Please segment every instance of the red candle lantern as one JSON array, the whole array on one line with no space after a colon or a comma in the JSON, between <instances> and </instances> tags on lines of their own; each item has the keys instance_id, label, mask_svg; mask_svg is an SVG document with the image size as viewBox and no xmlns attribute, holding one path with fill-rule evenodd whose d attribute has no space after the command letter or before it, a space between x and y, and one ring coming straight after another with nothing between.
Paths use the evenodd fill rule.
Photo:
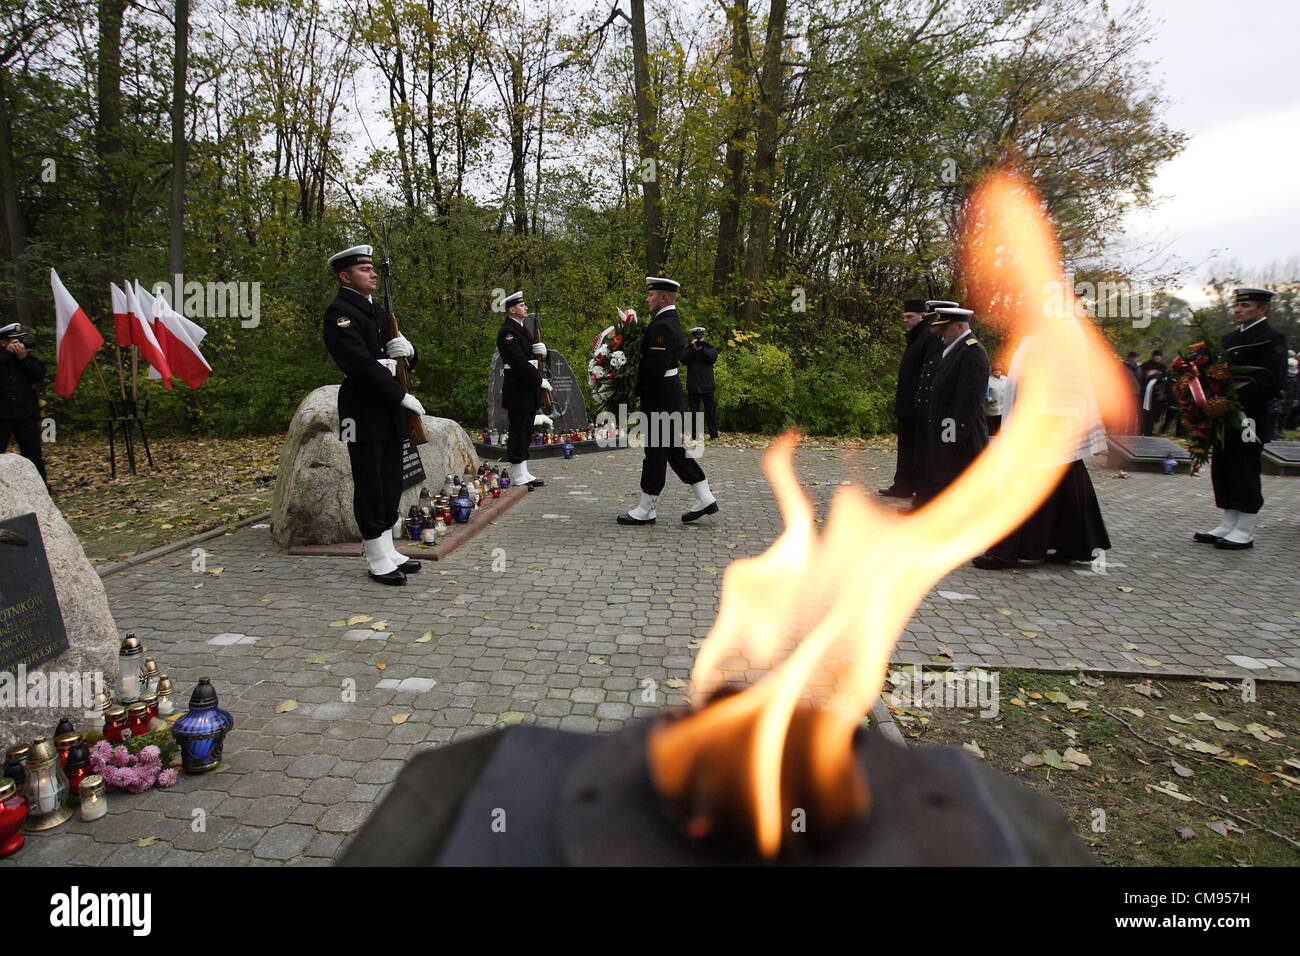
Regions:
<instances>
[{"instance_id":1,"label":"red candle lantern","mask_svg":"<svg viewBox=\"0 0 1300 956\"><path fill-rule=\"evenodd\" d=\"M9 856L21 849L25 842L21 829L29 811L29 801L25 794L18 790L13 780L9 778L0 778L0 858Z\"/></svg>"},{"instance_id":2,"label":"red candle lantern","mask_svg":"<svg viewBox=\"0 0 1300 956\"><path fill-rule=\"evenodd\" d=\"M121 704L116 704L105 710L105 722L103 730L103 735L105 739L114 744L121 744L129 732L126 709Z\"/></svg>"}]
</instances>

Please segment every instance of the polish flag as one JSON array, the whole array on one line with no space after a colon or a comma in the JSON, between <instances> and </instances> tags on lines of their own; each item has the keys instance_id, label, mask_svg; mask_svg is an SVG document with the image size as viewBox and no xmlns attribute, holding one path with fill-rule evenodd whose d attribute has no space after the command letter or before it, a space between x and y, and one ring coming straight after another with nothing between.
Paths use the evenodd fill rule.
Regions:
<instances>
[{"instance_id":1,"label":"polish flag","mask_svg":"<svg viewBox=\"0 0 1300 956\"><path fill-rule=\"evenodd\" d=\"M157 369L161 374L153 377L161 378L165 387L169 389L173 388L171 380L172 374L167 358L136 298L132 285L129 281L124 283L124 289L119 290L115 284L110 283L118 345L123 346L135 345L140 349L140 353L152 370Z\"/></svg>"},{"instance_id":2,"label":"polish flag","mask_svg":"<svg viewBox=\"0 0 1300 956\"><path fill-rule=\"evenodd\" d=\"M55 390L63 398L68 399L77 388L85 369L104 340L92 322L66 289L54 269L51 268L51 280L56 316L56 367Z\"/></svg>"},{"instance_id":3,"label":"polish flag","mask_svg":"<svg viewBox=\"0 0 1300 956\"><path fill-rule=\"evenodd\" d=\"M173 373L192 388L199 388L211 373L211 368L199 350L199 345L207 333L204 329L174 310L164 297L151 297L153 329L167 357ZM149 377L154 377L155 373L151 372Z\"/></svg>"}]
</instances>

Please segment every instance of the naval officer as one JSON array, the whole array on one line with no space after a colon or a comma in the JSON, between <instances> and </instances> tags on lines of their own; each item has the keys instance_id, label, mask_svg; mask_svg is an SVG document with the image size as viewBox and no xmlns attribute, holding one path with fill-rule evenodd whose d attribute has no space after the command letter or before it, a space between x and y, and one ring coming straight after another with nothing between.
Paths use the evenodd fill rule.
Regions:
<instances>
[{"instance_id":1,"label":"naval officer","mask_svg":"<svg viewBox=\"0 0 1300 956\"><path fill-rule=\"evenodd\" d=\"M619 524L632 525L655 524L657 500L664 486L668 467L691 488L694 498L690 507L681 517L682 522L688 523L717 512L719 507L703 470L695 459L687 456L681 442L685 405L678 373L678 358L686 345L676 306L680 283L668 278L646 277L646 300L651 317L642 342L637 387L641 408L651 422L645 445L638 505L616 517Z\"/></svg>"},{"instance_id":2,"label":"naval officer","mask_svg":"<svg viewBox=\"0 0 1300 956\"><path fill-rule=\"evenodd\" d=\"M513 484L534 488L543 486L545 482L530 473L528 462L535 417L539 406L540 391L550 391L552 386L533 363L545 357L548 350L543 342L531 343L531 334L524 323L528 312L523 291L519 291L504 299L506 317L497 335L497 349L502 359L504 375L501 404L508 414L507 458L511 465L510 477Z\"/></svg>"},{"instance_id":3,"label":"naval officer","mask_svg":"<svg viewBox=\"0 0 1300 956\"><path fill-rule=\"evenodd\" d=\"M403 444L408 435L407 411L424 414L423 406L396 380L397 361L404 361L413 368L418 357L413 345L404 337L389 338L386 314L372 299L379 282L370 245L357 245L330 256L328 263L339 285L337 296L324 312L323 325L324 342L331 357L346 375L338 394L340 436L348 450L353 480L353 505L370 579L389 585L404 585L407 575L420 571L420 562L408 559L395 548L391 533L399 519Z\"/></svg>"},{"instance_id":4,"label":"naval officer","mask_svg":"<svg viewBox=\"0 0 1300 956\"><path fill-rule=\"evenodd\" d=\"M1287 342L1285 335L1269 323L1268 315L1274 292L1257 288L1239 288L1235 290L1233 311L1237 328L1223 337L1221 346L1231 351L1233 365L1254 366L1256 371L1244 373L1246 381L1238 386L1238 395L1245 419L1243 428L1226 427L1224 444L1214 446L1211 451L1211 474L1216 506L1223 512L1220 524L1210 531L1194 533L1195 540L1211 544L1222 550L1243 550L1253 547L1255 526L1263 501L1260 473L1263 447L1271 438L1269 407L1286 383Z\"/></svg>"}]
</instances>

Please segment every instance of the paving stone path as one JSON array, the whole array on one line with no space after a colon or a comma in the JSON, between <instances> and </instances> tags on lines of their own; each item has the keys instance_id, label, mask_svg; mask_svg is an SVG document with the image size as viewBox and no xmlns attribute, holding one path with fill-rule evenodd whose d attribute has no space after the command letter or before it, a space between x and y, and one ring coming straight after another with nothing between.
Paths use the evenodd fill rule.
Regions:
<instances>
[{"instance_id":1,"label":"paving stone path","mask_svg":"<svg viewBox=\"0 0 1300 956\"><path fill-rule=\"evenodd\" d=\"M110 795L111 816L90 825L76 820L50 833L32 835L25 850L0 865L258 865L330 863L413 753L505 723L524 722L586 732L611 730L677 700L680 690L643 704L644 682L689 677L693 643L707 634L717 609L722 571L730 560L764 551L781 530L779 514L759 468L759 449L710 447L703 461L723 511L697 526L679 525L689 492L670 476L656 527L621 528L612 516L634 503L640 453L627 450L537 464L548 482L444 562L428 563L405 589L369 584L357 559L288 556L273 545L266 527L251 527L205 543L208 574L191 572L192 554L179 551L105 579L119 629L134 630L177 685L181 706L198 677L210 676L237 724L227 741L228 771L182 779L172 791ZM1300 680L1300 479L1264 477L1266 501L1253 551L1223 553L1189 538L1215 522L1209 478L1118 473L1097 465L1091 469L1115 546L1101 574L1088 565L1052 566L1010 574L957 568L926 597L897 646L895 661L928 663L942 648L959 664ZM892 476L892 453L805 448L795 458L808 492L823 505L843 479L879 488ZM351 626L330 626L356 614L371 618ZM275 712L288 699L296 709Z\"/></svg>"}]
</instances>

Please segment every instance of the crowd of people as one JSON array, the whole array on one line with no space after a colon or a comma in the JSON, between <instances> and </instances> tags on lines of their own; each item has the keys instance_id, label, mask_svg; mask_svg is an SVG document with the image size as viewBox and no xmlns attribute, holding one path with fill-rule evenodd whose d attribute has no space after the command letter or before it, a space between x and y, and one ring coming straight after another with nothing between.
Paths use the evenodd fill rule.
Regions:
<instances>
[{"instance_id":1,"label":"crowd of people","mask_svg":"<svg viewBox=\"0 0 1300 956\"><path fill-rule=\"evenodd\" d=\"M1019 342L1006 376L1000 364L992 364L970 328L971 312L950 301L910 299L903 302L902 319L907 338L899 369L894 408L898 421L898 455L893 483L878 493L910 502L899 510L910 512L930 501L951 484L1014 415L1016 387L1026 360L1038 344L1032 335ZM1240 434L1232 427L1211 454L1211 474L1217 507L1224 513L1218 527L1193 534L1193 539L1226 551L1253 548L1255 519L1263 504L1259 467L1264 444L1296 425L1300 394L1295 351L1288 351L1285 336L1267 322L1273 291L1244 287L1235 290L1233 312L1238 328L1224 336L1222 344L1246 371L1239 386L1244 423ZM1053 413L1072 430L1064 459L1038 464L1065 469L1048 498L1021 526L973 561L975 567L987 570L1011 570L1023 563L1093 561L1112 545L1085 460L1107 449L1107 433L1082 362L1076 370L1058 371L1053 382ZM1172 425L1180 438L1184 431L1170 368L1159 348L1140 364L1138 352L1129 352L1123 363L1132 383L1131 416L1124 434L1161 435ZM1078 334L1077 354L1084 354L1083 333L1076 320L1068 320L1069 334Z\"/></svg>"}]
</instances>

